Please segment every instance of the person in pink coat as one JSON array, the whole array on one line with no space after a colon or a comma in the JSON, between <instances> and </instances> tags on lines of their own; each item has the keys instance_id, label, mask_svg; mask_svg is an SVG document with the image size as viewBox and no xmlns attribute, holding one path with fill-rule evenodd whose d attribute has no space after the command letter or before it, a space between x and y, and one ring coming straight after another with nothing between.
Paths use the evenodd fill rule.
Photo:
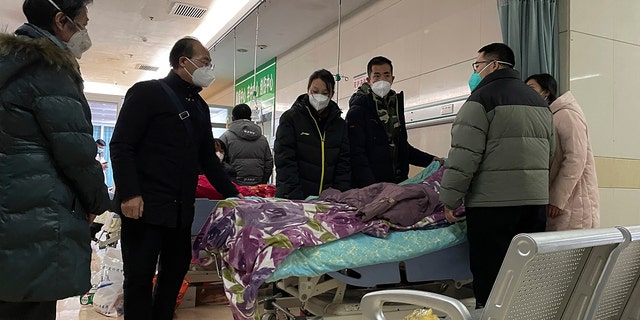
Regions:
<instances>
[{"instance_id":1,"label":"person in pink coat","mask_svg":"<svg viewBox=\"0 0 640 320\"><path fill-rule=\"evenodd\" d=\"M536 74L528 77L525 82L546 99L553 114L553 119L557 142L555 152L550 169L550 187L547 226L547 231L593 228L598 228L600 223L599 210L599 193L594 158L584 113L571 92L567 92L556 98L557 94L557 82L550 74Z\"/></svg>"}]
</instances>

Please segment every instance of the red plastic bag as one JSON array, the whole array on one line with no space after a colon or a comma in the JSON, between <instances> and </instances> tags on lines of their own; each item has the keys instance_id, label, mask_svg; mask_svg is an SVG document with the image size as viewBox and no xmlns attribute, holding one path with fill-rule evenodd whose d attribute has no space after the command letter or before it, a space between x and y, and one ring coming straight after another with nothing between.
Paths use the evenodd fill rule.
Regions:
<instances>
[{"instance_id":1,"label":"red plastic bag","mask_svg":"<svg viewBox=\"0 0 640 320\"><path fill-rule=\"evenodd\" d=\"M187 278L185 278L180 288L176 301L175 309L177 309L183 300L190 283L189 282ZM153 279L153 287L155 291L155 287L157 278L157 274L156 274Z\"/></svg>"}]
</instances>

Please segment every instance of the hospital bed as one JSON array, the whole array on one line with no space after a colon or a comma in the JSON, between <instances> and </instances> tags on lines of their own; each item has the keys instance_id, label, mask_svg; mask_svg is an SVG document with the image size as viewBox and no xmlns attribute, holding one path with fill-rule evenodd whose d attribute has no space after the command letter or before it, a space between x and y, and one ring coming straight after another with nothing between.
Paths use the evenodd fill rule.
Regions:
<instances>
[{"instance_id":1,"label":"hospital bed","mask_svg":"<svg viewBox=\"0 0 640 320\"><path fill-rule=\"evenodd\" d=\"M213 265L204 266L200 264L194 263L191 264L186 276L190 283L218 283L222 282L220 274L220 265L218 264L218 260L212 260ZM206 219L208 219L211 213L215 208L218 202L217 200L212 200L205 198L196 198L194 204L194 220L192 224L191 231L192 239L198 234Z\"/></svg>"},{"instance_id":2,"label":"hospital bed","mask_svg":"<svg viewBox=\"0 0 640 320\"><path fill-rule=\"evenodd\" d=\"M640 319L638 279L640 275L640 227L577 230L517 235L512 241L488 300L485 309L470 311L458 300L433 293L409 290L396 290L380 291L364 295L360 306L365 319L383 320L387 318L381 307L388 302L403 303L433 308L437 314L454 320L481 319L586 319Z\"/></svg>"},{"instance_id":3,"label":"hospital bed","mask_svg":"<svg viewBox=\"0 0 640 320\"><path fill-rule=\"evenodd\" d=\"M360 317L359 302L361 296L357 296L355 300L349 300L348 289L359 288L366 291L377 290L396 284L411 284L435 281L451 283L459 287L471 281L471 274L468 268L468 249L465 236L466 232L464 222L428 230L414 230L399 232L392 232L384 239L376 238L357 232L349 236L322 244L311 246L302 246L293 251L285 258L272 268L268 270L270 274L259 281L244 285L248 290L257 290L256 285L271 283L292 296L298 303L282 303L283 306L297 306L316 316L322 316L324 320L336 317L355 316ZM224 219L220 218L223 208L217 208L202 228L194 244L194 258L202 256L202 238L209 238L219 232L226 232L222 227L215 225L215 232L208 232L212 222L223 224ZM234 277L239 279L250 275L229 273L229 259L226 252L206 249L217 258L200 261L207 264L215 261L226 264L226 269L221 273L229 297L230 291L236 292L239 284L228 280ZM230 298L231 307L246 310L245 318L253 317L258 305L257 296L247 299L246 295L238 299ZM286 311L286 307L279 307L280 299L272 298L267 300L265 313L261 319L275 319L273 308L280 308ZM234 206L233 202L221 201L223 207ZM316 208L324 205L304 203L304 205ZM262 271L268 268L259 268L256 262L255 269ZM383 252L392 252L389 256L381 256ZM243 251L241 255L253 255ZM247 201L243 200L243 206L247 206ZM306 206L305 213L311 211ZM270 217L260 216L266 220Z\"/></svg>"},{"instance_id":4,"label":"hospital bed","mask_svg":"<svg viewBox=\"0 0 640 320\"><path fill-rule=\"evenodd\" d=\"M449 285L459 288L471 281L472 276L468 267L468 247L464 235L464 224L458 224L446 228L414 231L394 232L384 239L375 238L360 234L316 247L305 247L297 250L283 261L267 281L275 283L276 287L296 298L300 303L300 307L314 315L328 318L361 315L357 304L364 293L392 285L397 286L408 286L431 282L439 282L432 290L444 290ZM360 261L348 252L338 260L331 262L330 257L339 254L343 248L359 248L358 251L376 249L389 252L378 253L375 258ZM418 238L429 239L438 239L442 243L419 247ZM347 297L347 289L360 292L360 296ZM387 254L393 250L398 254Z\"/></svg>"}]
</instances>

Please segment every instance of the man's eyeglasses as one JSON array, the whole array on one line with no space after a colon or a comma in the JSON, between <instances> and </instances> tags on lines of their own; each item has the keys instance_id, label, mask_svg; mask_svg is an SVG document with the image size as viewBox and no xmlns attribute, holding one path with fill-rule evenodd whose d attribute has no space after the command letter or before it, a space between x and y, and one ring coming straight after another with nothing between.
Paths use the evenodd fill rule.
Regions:
<instances>
[{"instance_id":1,"label":"man's eyeglasses","mask_svg":"<svg viewBox=\"0 0 640 320\"><path fill-rule=\"evenodd\" d=\"M200 62L203 66L204 67L212 70L215 68L215 64L213 64L210 60L206 60L198 58L189 58L190 60L194 60Z\"/></svg>"},{"instance_id":2,"label":"man's eyeglasses","mask_svg":"<svg viewBox=\"0 0 640 320\"><path fill-rule=\"evenodd\" d=\"M475 72L480 64L486 63L490 63L496 60L491 60L489 61L477 61L472 63L472 68L474 72Z\"/></svg>"}]
</instances>

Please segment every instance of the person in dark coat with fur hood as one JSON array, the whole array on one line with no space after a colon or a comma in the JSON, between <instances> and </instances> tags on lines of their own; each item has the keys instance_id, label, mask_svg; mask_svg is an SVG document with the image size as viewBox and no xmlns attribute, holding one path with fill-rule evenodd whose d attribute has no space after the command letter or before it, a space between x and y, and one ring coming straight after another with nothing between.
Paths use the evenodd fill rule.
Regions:
<instances>
[{"instance_id":1,"label":"person in dark coat with fur hood","mask_svg":"<svg viewBox=\"0 0 640 320\"><path fill-rule=\"evenodd\" d=\"M333 75L328 70L322 69L312 73L309 79L307 88L308 92L299 96L291 108L282 114L278 127L274 146L276 173L276 197L292 199L304 199L310 196L317 196L325 189L332 188L344 191L349 189L351 176L349 152L349 142L345 120L341 116L341 111L336 103L330 99L334 96L335 81Z\"/></svg>"},{"instance_id":2,"label":"person in dark coat with fur hood","mask_svg":"<svg viewBox=\"0 0 640 320\"><path fill-rule=\"evenodd\" d=\"M109 200L101 166L95 159L97 149L93 136L90 108L83 94L83 82L76 59L91 45L86 28L88 20L86 7L90 0L26 0L22 9L28 21L12 34L0 34L0 137L0 319L56 319L56 300L86 293L90 288L91 241L89 225L95 215L109 210Z\"/></svg>"}]
</instances>

